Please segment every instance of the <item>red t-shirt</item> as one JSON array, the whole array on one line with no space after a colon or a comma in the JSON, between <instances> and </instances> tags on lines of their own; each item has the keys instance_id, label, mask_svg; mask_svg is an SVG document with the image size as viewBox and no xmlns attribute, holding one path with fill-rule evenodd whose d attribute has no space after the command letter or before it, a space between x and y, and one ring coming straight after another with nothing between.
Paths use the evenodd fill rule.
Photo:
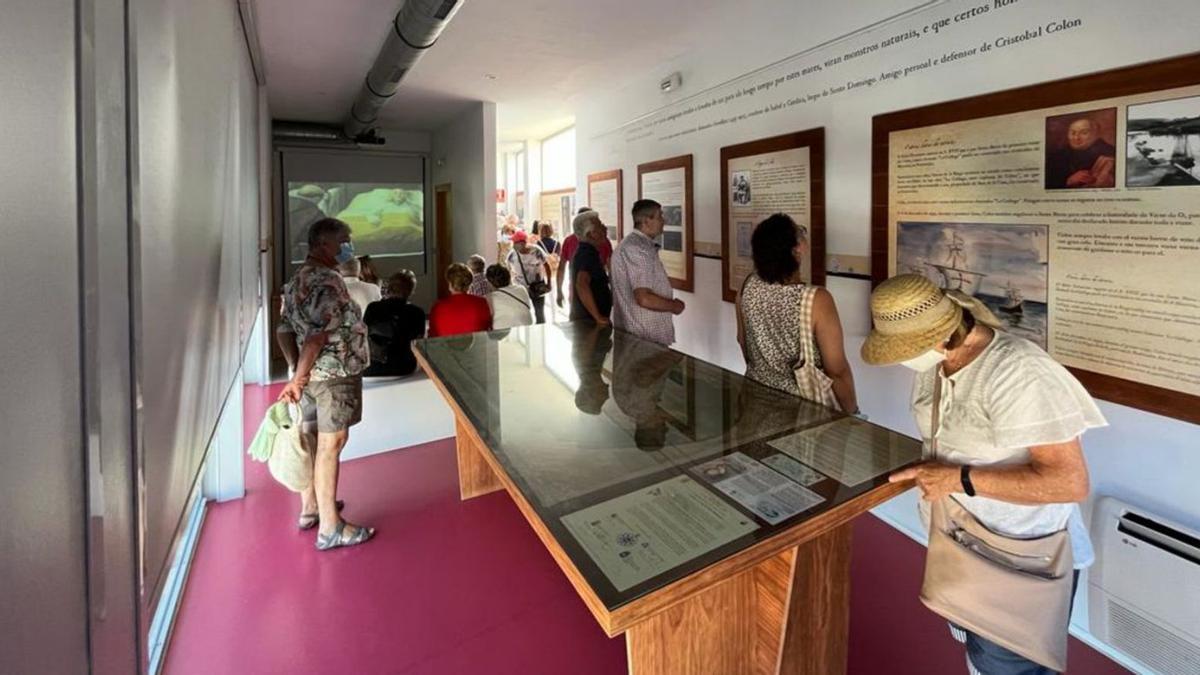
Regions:
<instances>
[{"instance_id":1,"label":"red t-shirt","mask_svg":"<svg viewBox=\"0 0 1200 675\"><path fill-rule=\"evenodd\" d=\"M436 302L432 308L429 317L430 322L429 337L438 337L490 330L492 320L490 308L485 298L463 293L451 295Z\"/></svg>"},{"instance_id":2,"label":"red t-shirt","mask_svg":"<svg viewBox=\"0 0 1200 675\"><path fill-rule=\"evenodd\" d=\"M578 248L579 242L576 234L571 234L562 242L561 257L562 263L569 263L573 257ZM612 254L613 250L611 240L605 238L598 248L602 264L607 265Z\"/></svg>"}]
</instances>

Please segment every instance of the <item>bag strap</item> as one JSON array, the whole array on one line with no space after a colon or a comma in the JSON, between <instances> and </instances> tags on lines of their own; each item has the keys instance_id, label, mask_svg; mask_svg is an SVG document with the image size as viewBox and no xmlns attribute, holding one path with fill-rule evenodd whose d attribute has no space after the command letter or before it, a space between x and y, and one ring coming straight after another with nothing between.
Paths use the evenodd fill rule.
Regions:
<instances>
[{"instance_id":1,"label":"bag strap","mask_svg":"<svg viewBox=\"0 0 1200 675\"><path fill-rule=\"evenodd\" d=\"M519 254L514 247L513 252L516 255L517 259L518 266L521 270L522 275L526 283L527 288L532 285L528 277L526 268L523 261L520 252Z\"/></svg>"},{"instance_id":2,"label":"bag strap","mask_svg":"<svg viewBox=\"0 0 1200 675\"><path fill-rule=\"evenodd\" d=\"M942 378L940 373L934 373L935 380L931 413L931 449L933 452L933 460L938 461L939 452L937 435L939 434L941 418L940 407L942 392Z\"/></svg>"},{"instance_id":3,"label":"bag strap","mask_svg":"<svg viewBox=\"0 0 1200 675\"><path fill-rule=\"evenodd\" d=\"M815 357L816 353L812 328L812 299L816 291L816 286L806 285L802 292L800 318L800 335L802 364L812 364L816 367Z\"/></svg>"},{"instance_id":4,"label":"bag strap","mask_svg":"<svg viewBox=\"0 0 1200 675\"><path fill-rule=\"evenodd\" d=\"M531 306L527 303L526 303L518 297L510 293L504 292L506 291L502 288L497 290L497 292L501 293L515 300L520 304L527 309L531 309Z\"/></svg>"}]
</instances>

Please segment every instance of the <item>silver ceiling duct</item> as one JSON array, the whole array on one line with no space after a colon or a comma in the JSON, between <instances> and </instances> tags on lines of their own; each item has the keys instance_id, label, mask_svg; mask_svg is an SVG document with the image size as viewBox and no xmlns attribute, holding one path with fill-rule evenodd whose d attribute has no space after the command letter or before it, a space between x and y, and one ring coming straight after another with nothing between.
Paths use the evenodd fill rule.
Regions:
<instances>
[{"instance_id":1,"label":"silver ceiling duct","mask_svg":"<svg viewBox=\"0 0 1200 675\"><path fill-rule=\"evenodd\" d=\"M448 22L458 10L464 0L406 0L395 16L392 28L365 80L362 88L342 128L348 138L358 138L374 129L379 111L395 93L405 75L435 42Z\"/></svg>"},{"instance_id":2,"label":"silver ceiling duct","mask_svg":"<svg viewBox=\"0 0 1200 675\"><path fill-rule=\"evenodd\" d=\"M341 129L335 126L313 123L275 120L272 125L272 133L273 141L278 144L309 145L355 146L354 141L343 136Z\"/></svg>"}]
</instances>

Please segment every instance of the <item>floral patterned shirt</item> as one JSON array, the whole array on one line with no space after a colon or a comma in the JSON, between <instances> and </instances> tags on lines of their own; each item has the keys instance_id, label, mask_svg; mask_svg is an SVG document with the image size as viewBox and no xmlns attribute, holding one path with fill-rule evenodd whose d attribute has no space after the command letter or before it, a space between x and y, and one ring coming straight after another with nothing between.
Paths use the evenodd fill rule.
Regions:
<instances>
[{"instance_id":1,"label":"floral patterned shirt","mask_svg":"<svg viewBox=\"0 0 1200 675\"><path fill-rule=\"evenodd\" d=\"M298 346L302 349L306 339L315 333L328 332L330 337L318 355L309 377L315 381L354 376L366 369L370 361L366 327L357 304L351 299L346 286L337 270L306 262L283 288L282 295L283 305L279 332L294 333Z\"/></svg>"}]
</instances>

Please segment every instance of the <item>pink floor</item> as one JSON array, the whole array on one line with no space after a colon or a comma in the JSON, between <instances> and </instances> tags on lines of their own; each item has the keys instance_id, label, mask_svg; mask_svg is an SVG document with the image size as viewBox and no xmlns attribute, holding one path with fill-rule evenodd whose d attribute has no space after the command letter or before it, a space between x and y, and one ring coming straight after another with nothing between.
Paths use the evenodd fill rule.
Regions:
<instances>
[{"instance_id":1,"label":"pink floor","mask_svg":"<svg viewBox=\"0 0 1200 675\"><path fill-rule=\"evenodd\" d=\"M624 639L607 639L506 494L498 493L466 502L459 501L452 439L344 463L341 486L348 518L379 527L379 538L361 547L319 554L312 548L313 534L295 531L296 498L272 482L263 465L247 464L247 498L210 506L167 657L167 675L245 673L614 674L626 672ZM917 601L923 548L876 519L867 515L856 522L849 674L964 673L962 649L950 639L943 624ZM1071 673L1125 673L1122 668L1073 639L1070 657ZM253 427L278 389L246 388L246 420Z\"/></svg>"}]
</instances>

